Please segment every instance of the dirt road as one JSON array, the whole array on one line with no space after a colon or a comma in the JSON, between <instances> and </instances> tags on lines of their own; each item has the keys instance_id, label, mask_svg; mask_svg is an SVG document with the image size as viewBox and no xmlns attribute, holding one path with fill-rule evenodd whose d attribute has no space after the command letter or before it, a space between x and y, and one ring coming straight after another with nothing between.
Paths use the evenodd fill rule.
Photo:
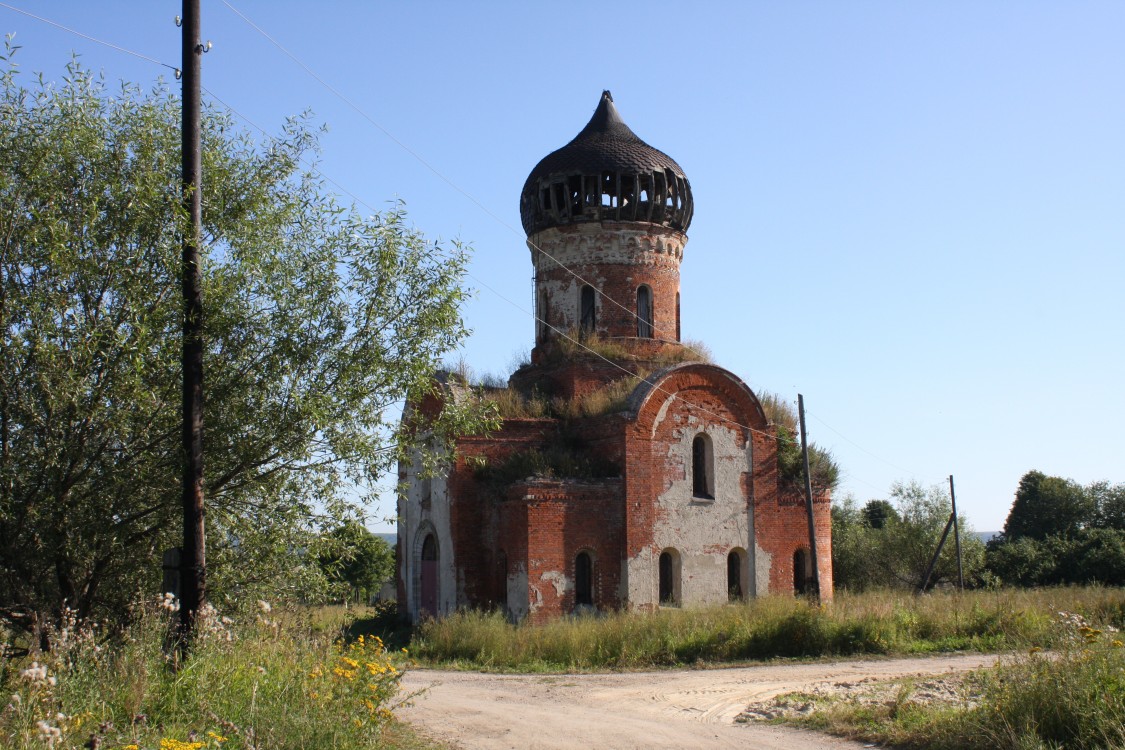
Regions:
<instances>
[{"instance_id":1,"label":"dirt road","mask_svg":"<svg viewBox=\"0 0 1125 750\"><path fill-rule=\"evenodd\" d=\"M402 716L427 734L462 750L585 748L620 750L636 748L758 748L762 750L823 750L865 747L860 744L805 731L762 725L734 724L734 718L750 703L815 685L960 672L994 664L996 656L974 654L920 658L775 665L723 669L576 675L502 675L417 669L407 673L402 684L406 691L426 690Z\"/></svg>"}]
</instances>

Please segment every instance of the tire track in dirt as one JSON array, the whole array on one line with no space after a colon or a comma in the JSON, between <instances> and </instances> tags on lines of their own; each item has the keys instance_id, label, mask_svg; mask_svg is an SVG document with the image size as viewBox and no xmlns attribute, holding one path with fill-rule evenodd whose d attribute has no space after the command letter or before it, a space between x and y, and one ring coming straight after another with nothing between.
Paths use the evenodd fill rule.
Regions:
<instances>
[{"instance_id":1,"label":"tire track in dirt","mask_svg":"<svg viewBox=\"0 0 1125 750\"><path fill-rule=\"evenodd\" d=\"M424 691L400 715L431 737L463 750L489 750L513 748L539 750L592 747L627 750L643 748L759 748L763 750L837 750L861 748L865 745L798 729L749 724L734 724L734 719L749 703L765 700L782 693L871 678L888 680L909 676L931 676L972 670L995 663L998 657L979 653L917 658L766 665L708 670L552 675L505 675L416 669L407 672L402 682L405 692Z\"/></svg>"}]
</instances>

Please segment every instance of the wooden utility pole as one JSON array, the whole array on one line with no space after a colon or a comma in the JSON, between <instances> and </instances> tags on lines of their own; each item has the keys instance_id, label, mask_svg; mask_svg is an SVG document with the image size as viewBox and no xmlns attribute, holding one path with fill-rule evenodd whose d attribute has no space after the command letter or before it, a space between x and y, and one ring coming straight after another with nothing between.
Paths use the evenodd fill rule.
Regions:
<instances>
[{"instance_id":1,"label":"wooden utility pole","mask_svg":"<svg viewBox=\"0 0 1125 750\"><path fill-rule=\"evenodd\" d=\"M798 394L799 417L804 470L807 518L808 522L809 546L812 565L813 592L818 602L820 601L820 590L819 570L811 480L811 476L806 434L805 414L802 395Z\"/></svg>"},{"instance_id":2,"label":"wooden utility pole","mask_svg":"<svg viewBox=\"0 0 1125 750\"><path fill-rule=\"evenodd\" d=\"M959 590L964 590L963 569L961 548L960 541L955 496L953 475L949 475L949 481L952 511L953 528L956 552L958 571Z\"/></svg>"},{"instance_id":3,"label":"wooden utility pole","mask_svg":"<svg viewBox=\"0 0 1125 750\"><path fill-rule=\"evenodd\" d=\"M203 325L200 255L202 232L201 207L201 59L205 49L200 40L200 0L183 0L182 42L182 184L184 209L190 215L190 226L184 230L182 241L182 288L184 307L182 364L183 376L182 409L183 480L182 485L183 525L183 546L181 554L180 629L185 644L190 641L197 614L206 597L203 474L203 391L202 387Z\"/></svg>"}]
</instances>

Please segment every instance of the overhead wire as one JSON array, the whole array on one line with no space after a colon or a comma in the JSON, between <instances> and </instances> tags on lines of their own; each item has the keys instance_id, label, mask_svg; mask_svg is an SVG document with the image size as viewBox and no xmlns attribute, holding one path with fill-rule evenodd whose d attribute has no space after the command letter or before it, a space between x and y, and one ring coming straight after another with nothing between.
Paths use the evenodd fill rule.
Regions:
<instances>
[{"instance_id":1,"label":"overhead wire","mask_svg":"<svg viewBox=\"0 0 1125 750\"><path fill-rule=\"evenodd\" d=\"M452 180L383 126L349 98L326 81L304 62L247 16L236 8L227 0L221 0L227 8L260 34L309 75L437 177L476 206L483 212L511 233L526 240L527 244L585 285L589 286L601 297L639 321L641 317L633 309L621 303L554 257L540 246L524 236L518 230L470 193ZM655 321L650 321L655 333L668 334L672 332L655 328Z\"/></svg>"},{"instance_id":2,"label":"overhead wire","mask_svg":"<svg viewBox=\"0 0 1125 750\"><path fill-rule=\"evenodd\" d=\"M520 233L471 194L462 188L380 124L357 105L327 82L227 0L222 0L224 5L273 44L297 65L445 183L469 200L491 218L516 235ZM584 342L544 320L500 292L476 275L466 270L466 275L499 298L563 338L631 377L636 376L634 372L587 346ZM178 67L139 52L87 34L65 25L14 6L0 0L0 6L89 41L177 72ZM635 318L640 319L636 312L588 282L583 277L541 248L528 241L535 249L579 281L592 287L599 295ZM723 422L769 439L778 440L776 435L743 424L698 405L684 402L687 406ZM305 165L360 205L374 212L374 208L310 162L304 161ZM896 469L912 475L916 474L885 460L854 442L814 414L810 415L842 439L872 457ZM266 136L271 137L269 133L204 86L205 93L225 108ZM674 392L667 391L645 376L644 381L653 387L655 391L672 398L677 397ZM876 487L856 477L851 477L856 481Z\"/></svg>"},{"instance_id":3,"label":"overhead wire","mask_svg":"<svg viewBox=\"0 0 1125 750\"><path fill-rule=\"evenodd\" d=\"M14 6L4 2L0 2L0 6L7 9L34 19L85 39L152 63L165 67L178 72L178 67L168 64L144 54L89 35L59 23Z\"/></svg>"}]
</instances>

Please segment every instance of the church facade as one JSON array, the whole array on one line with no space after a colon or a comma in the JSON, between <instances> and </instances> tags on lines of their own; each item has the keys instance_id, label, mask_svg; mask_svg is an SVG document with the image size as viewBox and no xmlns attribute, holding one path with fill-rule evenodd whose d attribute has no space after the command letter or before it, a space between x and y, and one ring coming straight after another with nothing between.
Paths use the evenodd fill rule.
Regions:
<instances>
[{"instance_id":1,"label":"church facade","mask_svg":"<svg viewBox=\"0 0 1125 750\"><path fill-rule=\"evenodd\" d=\"M520 208L536 282L535 343L530 362L512 374L506 388L474 388L450 375L439 375L437 393L407 404L407 416L423 423L449 400L485 398L502 405L503 426L492 434L459 436L452 459L436 473L424 471L420 455L400 465L397 586L400 609L413 621L469 607L502 609L510 619L540 621L575 612L700 606L806 591L813 576L804 489L779 472L777 425L770 423L757 396L734 374L704 360L681 340L679 274L693 212L691 185L676 161L639 139L621 118L608 91L604 92L591 120L571 142L543 158L525 181ZM821 596L831 596L831 529L828 491L813 494Z\"/></svg>"}]
</instances>

